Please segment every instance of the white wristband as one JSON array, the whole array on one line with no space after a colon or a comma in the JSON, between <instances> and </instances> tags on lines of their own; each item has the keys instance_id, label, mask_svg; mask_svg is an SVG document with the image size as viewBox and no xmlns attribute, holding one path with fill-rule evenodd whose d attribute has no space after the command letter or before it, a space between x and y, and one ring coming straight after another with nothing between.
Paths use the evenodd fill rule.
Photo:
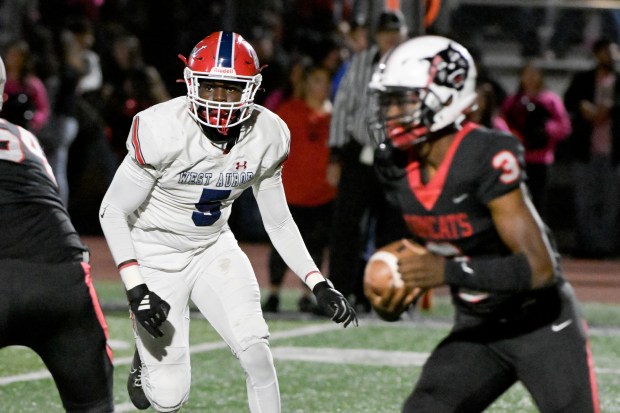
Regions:
<instances>
[{"instance_id":1,"label":"white wristband","mask_svg":"<svg viewBox=\"0 0 620 413\"><path fill-rule=\"evenodd\" d=\"M305 276L307 277L305 279L305 284L312 290L317 284L326 280L319 272L315 271L314 271Z\"/></svg>"},{"instance_id":2,"label":"white wristband","mask_svg":"<svg viewBox=\"0 0 620 413\"><path fill-rule=\"evenodd\" d=\"M141 274L138 263L133 265L126 266L120 269L120 275L123 282L127 291L138 285L146 283L145 282Z\"/></svg>"}]
</instances>

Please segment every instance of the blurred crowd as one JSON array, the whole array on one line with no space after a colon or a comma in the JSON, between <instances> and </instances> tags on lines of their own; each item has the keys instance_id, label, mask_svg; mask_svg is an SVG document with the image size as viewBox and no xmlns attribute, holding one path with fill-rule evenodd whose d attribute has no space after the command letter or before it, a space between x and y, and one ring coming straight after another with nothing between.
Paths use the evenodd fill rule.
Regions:
<instances>
[{"instance_id":1,"label":"blurred crowd","mask_svg":"<svg viewBox=\"0 0 620 413\"><path fill-rule=\"evenodd\" d=\"M330 80L336 78L341 65L351 53L365 47L366 33L359 30L364 24L350 23L354 8L349 2L301 1L282 2L269 0L224 2L210 1L188 5L183 1L49 0L0 0L0 52L6 65L8 78L3 117L34 132L42 142L58 180L62 195L79 230L87 234L101 233L95 215L100 201L120 161L126 155L125 142L133 116L142 109L185 93L185 87L177 81L182 77L183 64L178 55L188 55L196 41L212 31L223 29L235 30L252 43L264 67L262 89L256 96L256 102L274 110L285 101L298 96L303 68L311 63L327 68ZM248 231L248 238L263 236L259 229Z\"/></svg>"},{"instance_id":2,"label":"blurred crowd","mask_svg":"<svg viewBox=\"0 0 620 413\"><path fill-rule=\"evenodd\" d=\"M317 237L314 249L316 260L323 260L322 250L331 245L330 256L348 251L337 263L340 274L354 263L356 274L341 274L345 278L359 280L347 292L363 300L358 284L365 259L374 249L382 228L393 228L391 224L381 224L380 215L391 212L363 197L371 193L369 186L359 187L357 193L350 187L371 169L346 169L348 157L370 168L373 161L363 147L368 143L355 137L351 118L341 131L330 125L331 112L338 113L350 100L337 96L343 80L351 77L356 56L366 53L370 69L382 54L369 54L373 47L381 47L380 28L398 32L405 27L403 39L412 34L411 15L399 15L397 21L381 21L383 1L260 0L185 2L178 0L0 0L0 51L8 72L3 117L34 132L40 139L56 175L62 195L77 228L83 234L100 234L96 210L125 152L125 142L134 114L154 104L185 93L185 86L177 81L182 77L183 62L176 55L187 56L198 39L215 30L235 30L253 45L264 68L262 86L255 102L294 120L297 133L309 142L296 144L297 134L292 135L292 147L317 148L315 167L324 168L325 182L315 183L322 196L320 203L314 203L294 189L296 213L313 218L333 214L340 219L332 223L320 220L320 233L308 233ZM590 43L597 66L587 80L592 93L589 97L580 77L563 96L544 87L545 72L531 59L521 69L518 90L508 91L485 69L480 52L471 47L478 64L480 101L472 119L488 127L508 130L524 141L531 195L543 215L550 214L545 200L549 170L558 147L584 167L575 169L579 185L576 192L577 253L598 258L618 255L618 193L618 128L614 116L619 103L620 80L612 62L616 52L617 26L608 22L618 14L609 14L598 27L597 40ZM231 224L241 240L266 240L252 197L243 195L234 205L246 213L232 215ZM443 35L454 36L467 47L475 43L475 21L484 17L481 10L461 8L452 16L461 23ZM276 285L286 269L276 255L272 264ZM574 39L552 41L560 56ZM597 184L603 182L611 189L596 198ZM440 18L438 26L428 26L427 32L438 32L447 25ZM538 57L540 49L523 50L524 57ZM561 12L553 21L562 24L571 16ZM360 199L353 210L346 202L353 195ZM294 161L302 168L309 167L302 159ZM335 233L339 246L329 243ZM351 134L344 140L333 134ZM580 25L568 24L573 30Z\"/></svg>"}]
</instances>

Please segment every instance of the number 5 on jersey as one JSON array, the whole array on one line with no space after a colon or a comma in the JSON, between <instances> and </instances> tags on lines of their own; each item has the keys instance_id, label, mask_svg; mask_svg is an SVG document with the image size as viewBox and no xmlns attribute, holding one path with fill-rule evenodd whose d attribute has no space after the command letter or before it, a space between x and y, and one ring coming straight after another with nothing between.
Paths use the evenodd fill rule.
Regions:
<instances>
[{"instance_id":1,"label":"number 5 on jersey","mask_svg":"<svg viewBox=\"0 0 620 413\"><path fill-rule=\"evenodd\" d=\"M221 215L221 201L226 199L230 196L231 190L221 190L204 188L201 195L199 202L195 204L197 211L192 212L192 220L196 226L209 226L215 223Z\"/></svg>"}]
</instances>

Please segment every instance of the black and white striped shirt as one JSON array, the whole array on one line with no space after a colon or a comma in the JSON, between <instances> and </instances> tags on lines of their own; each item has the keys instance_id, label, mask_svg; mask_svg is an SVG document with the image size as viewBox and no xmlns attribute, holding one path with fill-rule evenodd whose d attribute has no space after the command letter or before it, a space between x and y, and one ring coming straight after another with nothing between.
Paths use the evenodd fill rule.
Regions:
<instances>
[{"instance_id":1,"label":"black and white striped shirt","mask_svg":"<svg viewBox=\"0 0 620 413\"><path fill-rule=\"evenodd\" d=\"M330 126L329 147L337 151L353 139L362 146L371 145L372 143L367 131L368 112L370 105L370 98L368 92L368 85L375 67L379 60L379 48L375 45L367 49L357 53L353 56L345 74L338 88L335 99Z\"/></svg>"}]
</instances>

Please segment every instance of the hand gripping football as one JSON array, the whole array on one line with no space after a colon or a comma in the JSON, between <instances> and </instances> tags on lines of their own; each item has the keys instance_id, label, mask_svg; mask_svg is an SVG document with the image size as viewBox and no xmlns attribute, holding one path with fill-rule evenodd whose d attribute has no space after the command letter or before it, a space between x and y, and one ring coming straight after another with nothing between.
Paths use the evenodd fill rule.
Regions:
<instances>
[{"instance_id":1,"label":"hand gripping football","mask_svg":"<svg viewBox=\"0 0 620 413\"><path fill-rule=\"evenodd\" d=\"M421 254L425 252L424 248L412 241L408 241L408 246L400 239L377 250L370 258L366 266L364 276L364 293L379 316L386 320L391 321L397 320L400 316L418 296L422 294L422 290L418 288L412 289L405 286L398 268L398 260L409 255Z\"/></svg>"}]
</instances>

